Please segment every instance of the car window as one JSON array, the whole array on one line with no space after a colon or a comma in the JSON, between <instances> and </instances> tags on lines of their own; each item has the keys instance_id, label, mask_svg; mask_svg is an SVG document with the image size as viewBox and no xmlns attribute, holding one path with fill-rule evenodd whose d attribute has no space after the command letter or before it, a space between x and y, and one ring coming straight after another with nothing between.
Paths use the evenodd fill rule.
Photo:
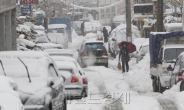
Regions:
<instances>
[{"instance_id":1,"label":"car window","mask_svg":"<svg viewBox=\"0 0 184 110\"><path fill-rule=\"evenodd\" d=\"M104 43L88 43L85 45L85 49L89 50L93 50L100 49L105 50L105 48L103 44Z\"/></svg>"},{"instance_id":2,"label":"car window","mask_svg":"<svg viewBox=\"0 0 184 110\"><path fill-rule=\"evenodd\" d=\"M53 65L50 65L49 68L50 75L53 77L57 77L58 75Z\"/></svg>"}]
</instances>

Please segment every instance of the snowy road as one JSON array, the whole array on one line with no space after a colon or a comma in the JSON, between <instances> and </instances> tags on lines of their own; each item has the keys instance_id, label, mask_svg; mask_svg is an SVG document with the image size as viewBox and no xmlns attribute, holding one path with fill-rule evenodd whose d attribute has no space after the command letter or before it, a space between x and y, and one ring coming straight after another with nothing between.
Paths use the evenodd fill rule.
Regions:
<instances>
[{"instance_id":1,"label":"snowy road","mask_svg":"<svg viewBox=\"0 0 184 110\"><path fill-rule=\"evenodd\" d=\"M147 55L143 61L142 61L138 64L135 63L135 59L132 59L129 63L130 67L130 71L127 73L123 74L116 68L118 60L117 59L109 58L109 68L102 67L100 66L96 66L88 67L84 69L89 81L88 89L88 97L80 100L73 100L68 102L68 110L136 110L150 110L181 110L179 109L178 109L176 104L173 99L173 97L170 97L172 92L170 93L163 93L165 94L156 93L152 92L152 86L151 80L149 74L149 55ZM70 49L76 51L78 47L79 49L79 45L83 39L83 37L76 37L76 38L72 44L70 45ZM75 56L76 59L77 57L77 52L75 52Z\"/></svg>"}]
</instances>

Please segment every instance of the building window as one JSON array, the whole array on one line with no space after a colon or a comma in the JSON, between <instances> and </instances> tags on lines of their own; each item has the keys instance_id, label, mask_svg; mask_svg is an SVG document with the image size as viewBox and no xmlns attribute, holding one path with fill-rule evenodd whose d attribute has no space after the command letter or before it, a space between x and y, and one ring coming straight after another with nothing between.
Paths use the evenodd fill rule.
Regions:
<instances>
[{"instance_id":1,"label":"building window","mask_svg":"<svg viewBox=\"0 0 184 110\"><path fill-rule=\"evenodd\" d=\"M104 19L105 17L105 13L104 9L101 9L101 19Z\"/></svg>"},{"instance_id":2,"label":"building window","mask_svg":"<svg viewBox=\"0 0 184 110\"><path fill-rule=\"evenodd\" d=\"M114 5L111 9L111 17L117 16L116 15L116 9Z\"/></svg>"},{"instance_id":3,"label":"building window","mask_svg":"<svg viewBox=\"0 0 184 110\"><path fill-rule=\"evenodd\" d=\"M110 8L107 8L106 11L106 17L109 18L110 18Z\"/></svg>"}]
</instances>

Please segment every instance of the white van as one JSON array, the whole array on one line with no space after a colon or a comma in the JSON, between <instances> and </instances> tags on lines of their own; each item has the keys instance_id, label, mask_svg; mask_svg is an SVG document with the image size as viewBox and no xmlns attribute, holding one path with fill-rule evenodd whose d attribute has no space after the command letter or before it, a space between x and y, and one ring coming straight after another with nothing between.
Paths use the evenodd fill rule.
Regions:
<instances>
[{"instance_id":1,"label":"white van","mask_svg":"<svg viewBox=\"0 0 184 110\"><path fill-rule=\"evenodd\" d=\"M49 25L48 26L48 36L52 43L61 44L65 49L68 48L68 35L66 29L67 26L64 24L51 24Z\"/></svg>"}]
</instances>

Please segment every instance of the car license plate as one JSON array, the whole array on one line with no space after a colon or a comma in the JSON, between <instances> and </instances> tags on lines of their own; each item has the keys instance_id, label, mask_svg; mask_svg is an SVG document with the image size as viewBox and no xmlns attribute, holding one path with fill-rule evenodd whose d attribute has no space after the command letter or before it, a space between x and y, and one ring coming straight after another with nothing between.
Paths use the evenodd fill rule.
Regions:
<instances>
[{"instance_id":1,"label":"car license plate","mask_svg":"<svg viewBox=\"0 0 184 110\"><path fill-rule=\"evenodd\" d=\"M107 60L105 59L97 59L96 63L97 62L99 63L103 63Z\"/></svg>"}]
</instances>

